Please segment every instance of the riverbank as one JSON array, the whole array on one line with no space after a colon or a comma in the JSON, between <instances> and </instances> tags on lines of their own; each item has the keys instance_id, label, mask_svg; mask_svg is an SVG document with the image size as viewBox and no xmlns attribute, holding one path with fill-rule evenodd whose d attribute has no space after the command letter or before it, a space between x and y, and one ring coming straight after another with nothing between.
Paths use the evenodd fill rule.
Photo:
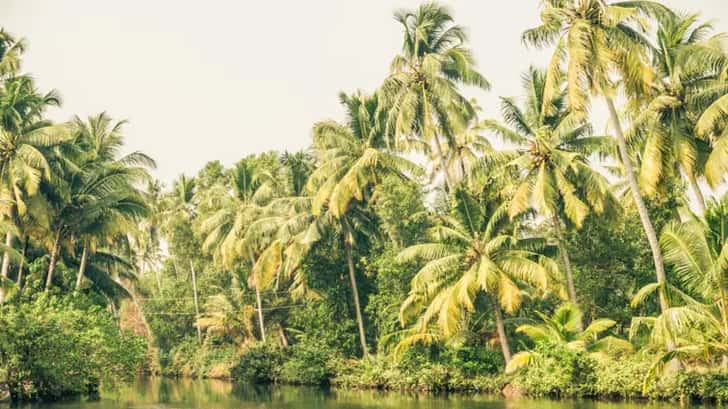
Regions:
<instances>
[{"instance_id":1,"label":"riverbank","mask_svg":"<svg viewBox=\"0 0 728 409\"><path fill-rule=\"evenodd\" d=\"M408 392L446 392L491 394L506 397L521 397L561 399L584 398L607 401L629 401L634 400L700 402L728 402L728 373L719 370L709 371L686 370L671 375L661 374L650 381L648 376L653 365L649 356L637 354L614 360L601 361L586 354L570 351L560 351L554 346L551 356L545 356L537 363L512 374L504 375L502 366L495 365L485 357L470 356L442 357L436 361L424 359L419 354L408 354L400 359L384 356L373 356L368 359L345 359L310 345L300 344L285 349L266 345L253 345L242 355L236 356L230 352L208 352L188 355L191 359L180 368L192 369L186 373L167 370L167 375L227 379L243 383L262 384L331 386L343 390L382 390ZM174 363L180 366L179 355ZM215 357L225 357L216 362Z\"/></svg>"}]
</instances>

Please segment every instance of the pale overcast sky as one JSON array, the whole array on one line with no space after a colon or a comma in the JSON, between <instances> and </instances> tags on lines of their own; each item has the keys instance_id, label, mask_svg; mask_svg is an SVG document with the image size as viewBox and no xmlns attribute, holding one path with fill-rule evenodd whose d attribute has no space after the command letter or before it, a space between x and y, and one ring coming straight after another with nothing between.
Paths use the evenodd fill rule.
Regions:
<instances>
[{"instance_id":1,"label":"pale overcast sky","mask_svg":"<svg viewBox=\"0 0 728 409\"><path fill-rule=\"evenodd\" d=\"M227 165L248 154L272 149L297 150L308 145L312 123L325 118L341 119L342 112L337 102L338 91L374 90L385 76L390 60L400 49L402 28L391 18L395 9L416 7L420 1L386 0L225 1L139 0L112 1L90 0L0 0L0 25L15 35L25 37L29 45L23 69L35 76L41 89L57 88L64 98L63 108L52 113L53 118L63 121L75 113L85 117L105 110L113 116L130 120L126 133L130 150L143 150L157 159L159 167L156 174L167 183L181 173L193 174L206 162L217 158ZM481 71L494 85L491 93L474 92L488 117L497 114L497 96L520 95L520 74L530 63L545 64L548 52L529 50L520 44L521 31L538 24L538 0L514 0L503 2L480 0L444 0L452 9L456 22L466 27ZM715 20L718 31L728 31L728 0L664 0L665 4L680 10L700 11L705 19Z\"/></svg>"}]
</instances>

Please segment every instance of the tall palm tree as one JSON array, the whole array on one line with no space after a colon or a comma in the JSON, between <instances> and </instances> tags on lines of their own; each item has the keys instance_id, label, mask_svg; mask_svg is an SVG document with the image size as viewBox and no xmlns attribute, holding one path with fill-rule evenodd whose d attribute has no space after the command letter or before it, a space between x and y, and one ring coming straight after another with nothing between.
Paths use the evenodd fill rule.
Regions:
<instances>
[{"instance_id":1,"label":"tall palm tree","mask_svg":"<svg viewBox=\"0 0 728 409\"><path fill-rule=\"evenodd\" d=\"M358 92L351 95L341 94L340 99L347 112L346 125L331 121L323 121L314 125L313 134L313 147L319 166L311 175L308 183L309 191L313 192L311 210L316 219L315 225L330 225L333 221L340 229L345 249L359 333L363 354L368 356L368 350L358 291L352 250L355 244L355 232L356 219L352 216L360 212L360 205L367 202L373 188L387 175L395 175L403 178L420 176L422 171L416 164L388 150L386 146L383 115L378 105L381 100L375 95L371 97Z\"/></svg>"},{"instance_id":2,"label":"tall palm tree","mask_svg":"<svg viewBox=\"0 0 728 409\"><path fill-rule=\"evenodd\" d=\"M31 77L22 76L7 78L0 87L0 197L6 205L2 213L5 220L14 225L19 217L23 217L27 209L26 200L37 192L41 180L51 178L46 154L48 149L65 141L68 136L67 128L63 125L54 125L42 119L45 109L50 106L60 105L60 97L53 91L42 95L36 88ZM5 247L0 275L0 279L7 279L10 263L10 250L12 246L14 234L8 230L5 235ZM0 303L5 296L0 288Z\"/></svg>"},{"instance_id":3,"label":"tall palm tree","mask_svg":"<svg viewBox=\"0 0 728 409\"><path fill-rule=\"evenodd\" d=\"M261 295L261 281L254 271L256 263L256 252L261 250L248 241L244 240L246 232L252 223L261 215L262 209L260 195L266 200L271 198L268 193L262 196L258 192L262 185L262 177L263 169L258 169L255 159L251 157L238 162L232 170L230 178L233 192L220 191L218 197L222 197L218 210L202 222L200 229L206 237L202 248L221 258L224 265L230 266L240 260L247 260L250 265L250 272L248 284L255 289L259 329L261 338L264 342L266 338ZM268 191L271 189L262 189L261 192ZM225 190L224 187L217 188Z\"/></svg>"},{"instance_id":4,"label":"tall palm tree","mask_svg":"<svg viewBox=\"0 0 728 409\"><path fill-rule=\"evenodd\" d=\"M506 167L512 167L518 176L513 197L507 210L511 218L532 208L548 219L554 230L565 271L569 298L574 305L578 305L577 297L570 260L562 231L562 223L570 223L579 228L589 212L599 214L617 205L610 191L608 181L590 166L587 156L610 150L609 138L592 135L592 128L588 122L572 114L566 105L565 92L546 94L546 72L532 67L524 75L525 107L520 109L512 98L501 98L501 111L505 122L501 123L491 120L485 121L484 127L511 143L521 145L516 151L511 153L514 158Z\"/></svg>"},{"instance_id":5,"label":"tall palm tree","mask_svg":"<svg viewBox=\"0 0 728 409\"><path fill-rule=\"evenodd\" d=\"M398 11L394 17L404 28L404 39L401 54L394 58L390 67L390 73L384 82L379 93L381 101L380 108L387 111L387 133L393 137L395 146L399 148L408 148L413 146L406 139L414 137L422 142L418 146L433 147L444 174L446 186L451 188L453 181L446 165L446 147L451 145L455 126L462 121L460 114L465 111L468 117L474 116L474 109L470 101L458 91L458 85L469 85L486 89L490 86L483 76L476 71L474 60L470 51L465 45L467 37L462 27L455 25L448 9L432 1L422 5L415 11Z\"/></svg>"},{"instance_id":6,"label":"tall palm tree","mask_svg":"<svg viewBox=\"0 0 728 409\"><path fill-rule=\"evenodd\" d=\"M81 241L82 252L75 290L78 291L84 275L89 252L95 248L97 243L112 240L116 237L131 230L148 212L143 195L137 186L151 179L146 169L155 167L155 161L142 152L134 152L124 155L120 153L124 140L122 129L124 121L114 122L105 112L84 121L77 117L74 122L78 133L75 142L83 151L78 165L91 187L84 191L83 205L79 217L78 227L73 234ZM110 180L107 184L103 179Z\"/></svg>"},{"instance_id":7,"label":"tall palm tree","mask_svg":"<svg viewBox=\"0 0 728 409\"><path fill-rule=\"evenodd\" d=\"M401 251L397 259L402 262L421 261L426 262L413 278L410 294L401 307L400 317L404 326L413 314L419 316L414 328L415 334L402 342L406 345L418 341L453 337L462 327L468 314L476 309L476 300L480 294L485 294L493 310L499 341L506 364L511 357L501 309L511 314L519 308L522 298L521 290L525 283L546 290L554 270L553 262L533 250L545 246L543 240L536 238L522 238L509 219L505 204L497 204L480 199L459 186L453 193L451 214L439 216L439 223L429 231L431 242L411 246ZM436 320L437 331L433 336L429 325Z\"/></svg>"},{"instance_id":8,"label":"tall palm tree","mask_svg":"<svg viewBox=\"0 0 728 409\"><path fill-rule=\"evenodd\" d=\"M728 67L728 57L722 44L724 36L720 35L708 36L712 28L709 23L698 24L698 14L684 15L670 12L661 13L658 19L659 24L656 35L657 41L652 54L657 74L653 82L649 101L633 115L632 125L627 132L628 142L640 147L640 186L647 195L654 195L659 182L668 177L676 177L683 173L695 196L700 213L705 213L705 200L697 179L708 168L709 183L714 187L722 178L724 172L712 172L714 165L706 163L711 149L709 139L697 138L694 131L695 125L706 104L728 93L728 86L715 84Z\"/></svg>"},{"instance_id":9,"label":"tall palm tree","mask_svg":"<svg viewBox=\"0 0 728 409\"><path fill-rule=\"evenodd\" d=\"M658 239L642 195L614 100L619 84L632 101L640 101L639 96L647 94L654 75L650 63L643 31L644 13L659 14L665 12L665 8L657 3L646 1L633 1L621 3L609 3L604 0L544 0L541 16L542 25L524 32L523 40L527 43L540 47L557 44L548 71L544 90L547 95L558 92L560 73L565 65L568 104L573 113L587 115L590 95L600 95L605 98L621 161L631 194L650 246L653 257L657 279L660 284L660 305L662 312L669 308L664 288L666 281L663 258Z\"/></svg>"}]
</instances>

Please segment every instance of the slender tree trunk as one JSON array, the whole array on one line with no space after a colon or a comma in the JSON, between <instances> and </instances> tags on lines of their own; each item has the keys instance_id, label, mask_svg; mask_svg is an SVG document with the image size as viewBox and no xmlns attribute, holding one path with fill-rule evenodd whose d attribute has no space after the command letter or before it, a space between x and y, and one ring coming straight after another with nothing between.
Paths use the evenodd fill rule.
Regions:
<instances>
[{"instance_id":1,"label":"slender tree trunk","mask_svg":"<svg viewBox=\"0 0 728 409\"><path fill-rule=\"evenodd\" d=\"M77 294L80 289L85 272L87 262L88 254L88 243L84 241L82 254L78 272L75 285L74 294Z\"/></svg>"},{"instance_id":2,"label":"slender tree trunk","mask_svg":"<svg viewBox=\"0 0 728 409\"><path fill-rule=\"evenodd\" d=\"M52 284L52 281L55 268L57 262L57 258L61 236L61 231L60 228L57 232L51 252L51 256L47 276L44 292L48 292Z\"/></svg>"},{"instance_id":3,"label":"slender tree trunk","mask_svg":"<svg viewBox=\"0 0 728 409\"><path fill-rule=\"evenodd\" d=\"M557 238L557 246L563 262L566 275L568 295L571 303L578 307L579 305L577 299L572 267L571 266L570 259L561 228L561 223L558 216L554 214L552 221ZM580 331L583 330L583 324L580 319L578 325Z\"/></svg>"},{"instance_id":4,"label":"slender tree trunk","mask_svg":"<svg viewBox=\"0 0 728 409\"><path fill-rule=\"evenodd\" d=\"M262 304L259 277L255 276L254 279L255 284L254 286L256 297L257 312L259 324L261 339L264 343L266 341L266 337ZM256 264L256 260L252 251L250 251L249 256L251 260L251 274L253 274L253 270Z\"/></svg>"},{"instance_id":5,"label":"slender tree trunk","mask_svg":"<svg viewBox=\"0 0 728 409\"><path fill-rule=\"evenodd\" d=\"M496 324L497 333L502 352L506 365L510 362L511 358L511 354L506 333L505 330L504 323L500 307L497 302L494 296L489 295L494 312Z\"/></svg>"},{"instance_id":6,"label":"slender tree trunk","mask_svg":"<svg viewBox=\"0 0 728 409\"><path fill-rule=\"evenodd\" d=\"M190 259L190 264L191 274L193 289L193 298L194 302L196 323L195 322L196 331L197 329L198 342L202 342L201 330L197 322L199 319L200 314L199 311L198 297L196 281L196 275L192 261Z\"/></svg>"},{"instance_id":7,"label":"slender tree trunk","mask_svg":"<svg viewBox=\"0 0 728 409\"><path fill-rule=\"evenodd\" d=\"M683 171L686 175L692 191L696 198L696 203L698 210L701 215L704 215L706 211L706 205L705 198L701 190L695 174L687 171L683 169Z\"/></svg>"},{"instance_id":8,"label":"slender tree trunk","mask_svg":"<svg viewBox=\"0 0 728 409\"><path fill-rule=\"evenodd\" d=\"M155 268L154 271L155 276L158 289L158 294L162 294L161 276L161 272L159 268Z\"/></svg>"},{"instance_id":9,"label":"slender tree trunk","mask_svg":"<svg viewBox=\"0 0 728 409\"><path fill-rule=\"evenodd\" d=\"M25 236L23 243L22 254L21 260L19 262L18 272L17 279L17 285L20 291L22 289L23 281L22 283L23 276L23 272L25 263L25 259L27 252L29 237Z\"/></svg>"},{"instance_id":10,"label":"slender tree trunk","mask_svg":"<svg viewBox=\"0 0 728 409\"><path fill-rule=\"evenodd\" d=\"M369 356L362 315L355 272L352 254L351 244L345 238L345 244L347 261L354 302L355 306L355 310L359 334L361 344L364 358Z\"/></svg>"},{"instance_id":11,"label":"slender tree trunk","mask_svg":"<svg viewBox=\"0 0 728 409\"><path fill-rule=\"evenodd\" d=\"M614 128L621 158L623 163L626 177L646 235L652 252L657 281L660 285L658 292L661 311L664 313L669 307L665 290L666 284L666 278L664 267L663 258L656 232L654 228L642 196L639 187L622 129L621 125L613 100L609 97L605 97L609 112L611 121Z\"/></svg>"},{"instance_id":12,"label":"slender tree trunk","mask_svg":"<svg viewBox=\"0 0 728 409\"><path fill-rule=\"evenodd\" d=\"M436 151L440 161L442 167L446 188L448 192L452 190L452 180L447 167L446 159L442 150L439 136L435 133L433 136L435 144Z\"/></svg>"},{"instance_id":13,"label":"slender tree trunk","mask_svg":"<svg viewBox=\"0 0 728 409\"><path fill-rule=\"evenodd\" d=\"M2 281L8 278L9 269L10 263L10 256L9 251L7 248L4 252L2 262L2 267L0 271L0 305L4 303L5 299L5 292L4 287ZM12 244L12 234L9 232L6 232L5 246L9 249Z\"/></svg>"},{"instance_id":14,"label":"slender tree trunk","mask_svg":"<svg viewBox=\"0 0 728 409\"><path fill-rule=\"evenodd\" d=\"M289 345L289 343L285 333L285 331L282 325L280 325L278 329L278 333L281 340L281 342L284 347L288 347Z\"/></svg>"}]
</instances>

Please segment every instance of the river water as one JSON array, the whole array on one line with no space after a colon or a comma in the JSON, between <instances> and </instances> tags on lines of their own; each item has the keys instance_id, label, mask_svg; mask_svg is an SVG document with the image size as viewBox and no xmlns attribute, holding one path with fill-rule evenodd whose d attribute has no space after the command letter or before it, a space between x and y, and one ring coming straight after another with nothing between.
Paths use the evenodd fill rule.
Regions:
<instances>
[{"instance_id":1,"label":"river water","mask_svg":"<svg viewBox=\"0 0 728 409\"><path fill-rule=\"evenodd\" d=\"M147 378L139 380L134 384L116 391L103 393L101 399L92 401L76 401L27 405L22 407L36 409L252 409L294 408L299 409L372 409L376 408L407 409L438 409L442 408L463 409L634 409L640 408L669 409L680 409L678 404L637 402L625 403L595 402L591 401L507 400L492 396L455 394L439 395L391 392L326 390L300 387L236 385L225 381L207 380Z\"/></svg>"}]
</instances>

